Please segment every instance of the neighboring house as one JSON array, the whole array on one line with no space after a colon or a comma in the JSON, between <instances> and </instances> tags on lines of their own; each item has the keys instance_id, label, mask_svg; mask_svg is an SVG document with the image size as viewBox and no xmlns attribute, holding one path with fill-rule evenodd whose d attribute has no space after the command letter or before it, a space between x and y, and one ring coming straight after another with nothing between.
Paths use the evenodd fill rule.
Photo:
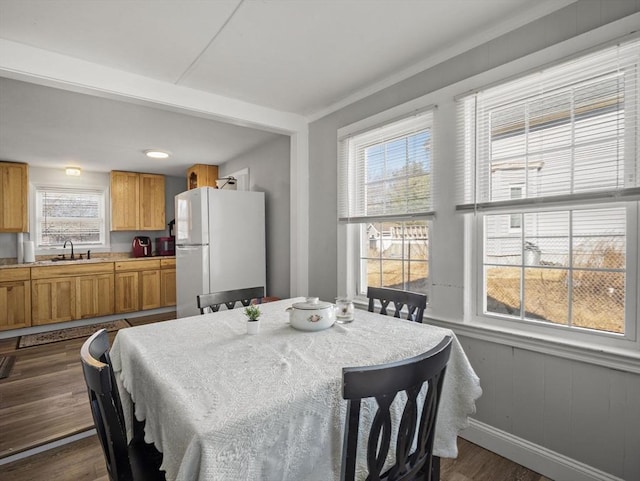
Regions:
<instances>
[{"instance_id":1,"label":"neighboring house","mask_svg":"<svg viewBox=\"0 0 640 481\"><path fill-rule=\"evenodd\" d=\"M424 246L424 249L428 250L428 228L424 225L406 225L403 230L402 227L397 225L379 224L374 225L370 223L367 228L367 233L369 241L369 249L373 249L382 253L384 257L401 257L403 243L414 241ZM384 228L380 231L376 226Z\"/></svg>"}]
</instances>

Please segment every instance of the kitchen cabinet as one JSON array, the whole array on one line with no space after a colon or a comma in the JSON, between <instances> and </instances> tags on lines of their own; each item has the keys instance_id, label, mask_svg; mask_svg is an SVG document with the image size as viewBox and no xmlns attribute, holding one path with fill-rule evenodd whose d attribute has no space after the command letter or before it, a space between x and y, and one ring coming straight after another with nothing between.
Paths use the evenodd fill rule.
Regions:
<instances>
[{"instance_id":1,"label":"kitchen cabinet","mask_svg":"<svg viewBox=\"0 0 640 481\"><path fill-rule=\"evenodd\" d=\"M160 273L161 277L160 281L161 291L160 298L161 306L165 307L168 306L175 306L177 302L176 295L176 263L175 259L161 259L161 269Z\"/></svg>"},{"instance_id":2,"label":"kitchen cabinet","mask_svg":"<svg viewBox=\"0 0 640 481\"><path fill-rule=\"evenodd\" d=\"M68 321L76 319L76 280L73 278L55 278L53 279L41 279L32 281L32 325L40 325Z\"/></svg>"},{"instance_id":3,"label":"kitchen cabinet","mask_svg":"<svg viewBox=\"0 0 640 481\"><path fill-rule=\"evenodd\" d=\"M30 268L12 268L0 270L0 330L5 330L22 328L31 326L31 293Z\"/></svg>"},{"instance_id":4,"label":"kitchen cabinet","mask_svg":"<svg viewBox=\"0 0 640 481\"><path fill-rule=\"evenodd\" d=\"M35 267L31 269L32 299L31 307L32 325L40 325L101 316L109 315L114 313L114 264L110 262L94 263Z\"/></svg>"},{"instance_id":5,"label":"kitchen cabinet","mask_svg":"<svg viewBox=\"0 0 640 481\"><path fill-rule=\"evenodd\" d=\"M166 226L165 221L165 179L163 175L118 171L111 171L110 175L111 207L111 231L157 230L164 230Z\"/></svg>"},{"instance_id":6,"label":"kitchen cabinet","mask_svg":"<svg viewBox=\"0 0 640 481\"><path fill-rule=\"evenodd\" d=\"M77 306L78 308L77 317L82 319L109 315L114 313L114 273L78 277L77 282Z\"/></svg>"},{"instance_id":7,"label":"kitchen cabinet","mask_svg":"<svg viewBox=\"0 0 640 481\"><path fill-rule=\"evenodd\" d=\"M165 177L162 175L148 174L140 174L140 226L139 230L163 230L166 228L165 203Z\"/></svg>"},{"instance_id":8,"label":"kitchen cabinet","mask_svg":"<svg viewBox=\"0 0 640 481\"><path fill-rule=\"evenodd\" d=\"M128 313L176 305L176 258L155 257L151 258L124 260L115 262L99 261L68 263L52 263L30 267L0 268L0 331L111 315L115 313Z\"/></svg>"},{"instance_id":9,"label":"kitchen cabinet","mask_svg":"<svg viewBox=\"0 0 640 481\"><path fill-rule=\"evenodd\" d=\"M187 191L195 188L207 186L216 187L216 181L218 178L218 166L214 165L196 164L187 169Z\"/></svg>"},{"instance_id":10,"label":"kitchen cabinet","mask_svg":"<svg viewBox=\"0 0 640 481\"><path fill-rule=\"evenodd\" d=\"M140 311L161 307L161 261L158 257L151 259L143 259L132 261L121 261L115 263L116 313L122 313Z\"/></svg>"},{"instance_id":11,"label":"kitchen cabinet","mask_svg":"<svg viewBox=\"0 0 640 481\"><path fill-rule=\"evenodd\" d=\"M121 313L134 312L139 310L138 306L140 305L139 296L139 276L138 272L115 272L115 313Z\"/></svg>"},{"instance_id":12,"label":"kitchen cabinet","mask_svg":"<svg viewBox=\"0 0 640 481\"><path fill-rule=\"evenodd\" d=\"M146 310L161 307L160 297L161 291L161 271L157 269L140 271L140 289L141 293L140 298L140 310Z\"/></svg>"},{"instance_id":13,"label":"kitchen cabinet","mask_svg":"<svg viewBox=\"0 0 640 481\"><path fill-rule=\"evenodd\" d=\"M28 168L27 164L22 163L0 162L0 232L28 232Z\"/></svg>"}]
</instances>

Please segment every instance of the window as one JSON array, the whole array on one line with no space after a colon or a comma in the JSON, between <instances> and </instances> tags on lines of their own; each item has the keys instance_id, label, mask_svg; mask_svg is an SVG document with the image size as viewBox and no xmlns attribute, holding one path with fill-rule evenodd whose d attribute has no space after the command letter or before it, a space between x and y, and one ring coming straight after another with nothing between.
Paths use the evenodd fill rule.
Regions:
<instances>
[{"instance_id":1,"label":"window","mask_svg":"<svg viewBox=\"0 0 640 481\"><path fill-rule=\"evenodd\" d=\"M504 84L491 87L458 99L460 156L464 161L458 210L474 214L473 228L477 246L473 263L477 278L476 311L479 316L539 326L560 327L570 332L634 338L636 329L638 276L638 199L640 195L640 164L637 159L639 102L638 98L640 41L634 40L590 54Z\"/></svg>"},{"instance_id":2,"label":"window","mask_svg":"<svg viewBox=\"0 0 640 481\"><path fill-rule=\"evenodd\" d=\"M519 232L522 226L522 218L520 214L512 214L510 218L510 223L509 227L511 232ZM522 192L523 188L522 185L510 186L510 199L518 199L522 198Z\"/></svg>"},{"instance_id":3,"label":"window","mask_svg":"<svg viewBox=\"0 0 640 481\"><path fill-rule=\"evenodd\" d=\"M71 240L75 246L85 246L102 247L106 246L106 224L105 191L101 189L83 189L39 186L35 187L35 233L37 248L46 248L61 247L66 240Z\"/></svg>"},{"instance_id":4,"label":"window","mask_svg":"<svg viewBox=\"0 0 640 481\"><path fill-rule=\"evenodd\" d=\"M389 287L424 293L428 292L429 230L432 213L432 193L431 184L432 168L433 112L429 109L408 117L371 128L341 139L339 161L339 222L350 229L352 234L347 247L354 255L351 267L355 272L350 277L355 285L349 287L349 293L364 296L368 286Z\"/></svg>"}]
</instances>

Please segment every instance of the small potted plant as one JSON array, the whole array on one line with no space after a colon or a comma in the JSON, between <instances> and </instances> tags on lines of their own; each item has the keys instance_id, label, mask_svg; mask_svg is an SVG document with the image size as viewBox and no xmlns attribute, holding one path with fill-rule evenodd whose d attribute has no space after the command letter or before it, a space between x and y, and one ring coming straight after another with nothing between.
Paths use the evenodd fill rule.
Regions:
<instances>
[{"instance_id":1,"label":"small potted plant","mask_svg":"<svg viewBox=\"0 0 640 481\"><path fill-rule=\"evenodd\" d=\"M261 313L259 307L256 305L252 304L244 308L244 314L248 317L247 330L247 334L258 334L260 326L259 317Z\"/></svg>"}]
</instances>

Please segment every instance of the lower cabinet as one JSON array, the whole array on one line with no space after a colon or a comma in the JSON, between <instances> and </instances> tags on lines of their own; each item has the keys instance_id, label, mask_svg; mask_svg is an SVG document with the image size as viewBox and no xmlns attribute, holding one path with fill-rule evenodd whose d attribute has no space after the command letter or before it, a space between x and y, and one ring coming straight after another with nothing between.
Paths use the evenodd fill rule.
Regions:
<instances>
[{"instance_id":1,"label":"lower cabinet","mask_svg":"<svg viewBox=\"0 0 640 481\"><path fill-rule=\"evenodd\" d=\"M160 296L161 298L161 272L158 268L154 270L147 270L140 272L140 278L141 284L140 288L141 292L140 301L140 310L147 310L161 307Z\"/></svg>"},{"instance_id":2,"label":"lower cabinet","mask_svg":"<svg viewBox=\"0 0 640 481\"><path fill-rule=\"evenodd\" d=\"M67 278L41 279L32 281L32 325L38 325L62 322L77 319L76 298L76 278L72 277Z\"/></svg>"},{"instance_id":3,"label":"lower cabinet","mask_svg":"<svg viewBox=\"0 0 640 481\"><path fill-rule=\"evenodd\" d=\"M31 293L30 268L12 268L0 270L0 331L5 330L22 328L31 326Z\"/></svg>"},{"instance_id":4,"label":"lower cabinet","mask_svg":"<svg viewBox=\"0 0 640 481\"><path fill-rule=\"evenodd\" d=\"M161 307L175 306L177 302L176 289L176 263L175 259L161 259L160 284L161 290L160 297Z\"/></svg>"},{"instance_id":5,"label":"lower cabinet","mask_svg":"<svg viewBox=\"0 0 640 481\"><path fill-rule=\"evenodd\" d=\"M176 305L176 264L174 258L156 257L113 262L69 263L55 263L31 267L0 268L0 331L118 314L134 312Z\"/></svg>"},{"instance_id":6,"label":"lower cabinet","mask_svg":"<svg viewBox=\"0 0 640 481\"><path fill-rule=\"evenodd\" d=\"M115 262L116 313L125 313L158 308L162 307L161 296L161 259L157 258Z\"/></svg>"},{"instance_id":7,"label":"lower cabinet","mask_svg":"<svg viewBox=\"0 0 640 481\"><path fill-rule=\"evenodd\" d=\"M76 316L82 319L109 315L114 313L114 273L91 276L85 276L77 278L77 300L76 304L79 311Z\"/></svg>"},{"instance_id":8,"label":"lower cabinet","mask_svg":"<svg viewBox=\"0 0 640 481\"><path fill-rule=\"evenodd\" d=\"M89 263L81 264L35 267L31 269L31 309L32 325L40 325L101 316L109 315L114 313L114 284L113 263Z\"/></svg>"},{"instance_id":9,"label":"lower cabinet","mask_svg":"<svg viewBox=\"0 0 640 481\"><path fill-rule=\"evenodd\" d=\"M115 307L115 313L121 313L134 312L139 310L140 301L139 298L139 272L115 272L115 296L116 300Z\"/></svg>"}]
</instances>

